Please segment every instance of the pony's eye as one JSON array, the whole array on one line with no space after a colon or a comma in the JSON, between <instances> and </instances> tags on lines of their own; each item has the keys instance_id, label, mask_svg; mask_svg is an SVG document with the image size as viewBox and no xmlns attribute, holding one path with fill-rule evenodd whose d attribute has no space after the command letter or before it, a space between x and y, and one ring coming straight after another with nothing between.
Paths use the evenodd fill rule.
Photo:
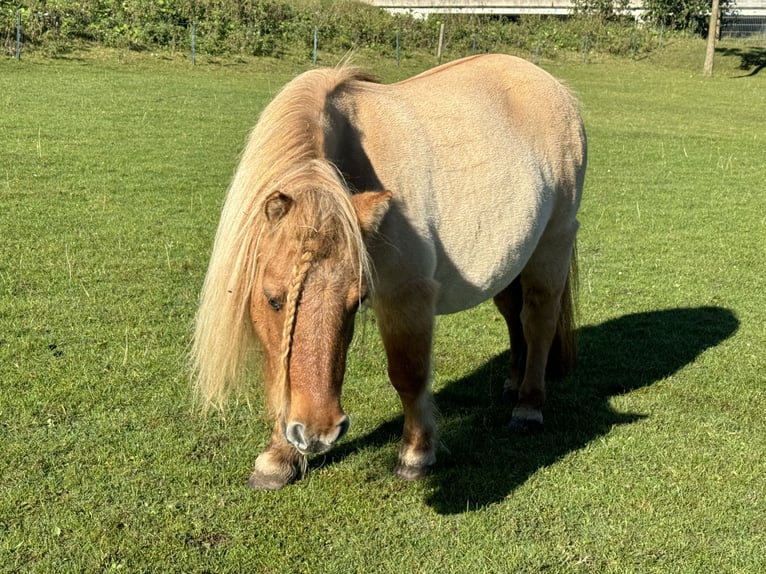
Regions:
<instances>
[{"instance_id":1,"label":"pony's eye","mask_svg":"<svg viewBox=\"0 0 766 574\"><path fill-rule=\"evenodd\" d=\"M276 298L272 297L268 297L268 303L271 308L275 311L280 311L282 307L282 303Z\"/></svg>"}]
</instances>

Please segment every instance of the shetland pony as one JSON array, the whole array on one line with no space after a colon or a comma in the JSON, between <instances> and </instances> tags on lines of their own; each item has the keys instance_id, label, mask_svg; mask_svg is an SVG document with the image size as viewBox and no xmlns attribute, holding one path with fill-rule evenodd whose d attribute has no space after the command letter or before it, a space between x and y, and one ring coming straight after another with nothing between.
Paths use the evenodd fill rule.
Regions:
<instances>
[{"instance_id":1,"label":"shetland pony","mask_svg":"<svg viewBox=\"0 0 766 574\"><path fill-rule=\"evenodd\" d=\"M430 388L431 350L435 315L462 311L491 297L508 325L511 353L507 389L517 396L509 422L513 431L526 432L542 427L546 375L567 375L574 365L573 316L576 220L586 169L586 136L576 100L552 76L522 59L501 55L480 55L452 62L390 86L349 67L310 70L287 84L262 113L249 138L223 207L197 315L193 354L197 388L205 405L220 405L242 377L249 356L260 356L269 407L276 421L269 444L257 458L249 484L254 489L279 489L303 475L306 456L330 449L348 431L349 421L341 406L341 390L356 311L363 301L373 309L386 351L389 379L400 397L404 413L404 428L395 474L405 479L421 479L435 462L436 425Z\"/></svg>"}]
</instances>

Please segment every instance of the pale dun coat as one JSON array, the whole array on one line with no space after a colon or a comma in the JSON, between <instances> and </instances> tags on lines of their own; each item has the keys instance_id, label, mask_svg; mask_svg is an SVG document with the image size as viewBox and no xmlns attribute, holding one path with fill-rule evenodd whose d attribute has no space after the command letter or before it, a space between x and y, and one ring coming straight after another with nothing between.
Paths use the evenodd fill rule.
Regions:
<instances>
[{"instance_id":1,"label":"pale dun coat","mask_svg":"<svg viewBox=\"0 0 766 574\"><path fill-rule=\"evenodd\" d=\"M277 419L270 444L258 458L250 484L255 488L277 489L301 476L305 455L326 450L345 434L349 421L340 407L340 389L356 303L365 296L374 310L387 355L389 376L402 401L406 421L396 473L403 478L420 478L435 462L436 432L429 382L434 315L462 311L492 297L507 322L512 346L508 388L516 397L510 429L524 433L541 427L545 372L563 375L571 370L574 358L572 292L574 287L576 219L585 175L587 141L577 104L567 90L546 72L519 58L486 54L453 62L394 85L381 85L348 68L309 71L289 83L264 112L252 134L226 200L201 301L193 350L200 392L207 402L220 402L235 381L253 338L264 348L266 382Z\"/></svg>"}]
</instances>

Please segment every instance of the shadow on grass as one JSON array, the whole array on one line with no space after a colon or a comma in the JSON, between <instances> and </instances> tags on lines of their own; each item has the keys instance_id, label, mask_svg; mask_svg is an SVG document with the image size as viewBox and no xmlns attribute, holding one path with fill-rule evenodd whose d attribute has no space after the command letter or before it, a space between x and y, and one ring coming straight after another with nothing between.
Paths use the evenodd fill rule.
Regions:
<instances>
[{"instance_id":1,"label":"shadow on grass","mask_svg":"<svg viewBox=\"0 0 766 574\"><path fill-rule=\"evenodd\" d=\"M752 46L741 48L731 48L727 47L719 48L715 50L725 56L729 56L736 57L740 59L739 69L750 72L736 77L753 77L766 67L766 48Z\"/></svg>"},{"instance_id":2,"label":"shadow on grass","mask_svg":"<svg viewBox=\"0 0 766 574\"><path fill-rule=\"evenodd\" d=\"M738 329L739 322L731 311L716 306L667 310L627 315L598 325L581 328L578 333L578 366L576 374L563 382L550 385L545 411L546 430L538 435L516 436L505 428L510 418L510 407L502 403L500 394L508 362L508 352L498 355L464 378L450 382L435 395L441 413L440 426L442 441L448 450L441 449L430 481L436 487L426 503L442 514L453 514L484 507L502 500L534 473L606 434L616 425L629 424L651 415L617 412L608 405L610 397L640 389L667 377L694 361L698 355L728 338ZM387 421L369 434L342 444L322 464L335 463L361 448L386 444L402 432L402 416Z\"/></svg>"}]
</instances>

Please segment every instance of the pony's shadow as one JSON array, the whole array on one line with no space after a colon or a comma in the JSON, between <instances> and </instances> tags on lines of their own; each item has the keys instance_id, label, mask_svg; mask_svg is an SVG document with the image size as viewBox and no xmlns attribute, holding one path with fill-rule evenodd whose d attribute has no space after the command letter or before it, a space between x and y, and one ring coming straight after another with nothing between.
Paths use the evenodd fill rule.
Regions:
<instances>
[{"instance_id":1,"label":"pony's shadow","mask_svg":"<svg viewBox=\"0 0 766 574\"><path fill-rule=\"evenodd\" d=\"M609 432L614 426L628 424L652 415L648 413L621 413L610 407L609 398L651 385L669 376L694 361L697 356L731 336L738 328L739 322L730 310L718 306L674 309L626 315L598 325L582 327L578 332L578 365L576 374L561 383L550 385L545 409L546 429L540 434L518 437L507 430L511 408L501 400L502 384L507 372L508 353L498 355L467 376L449 383L435 394L440 413L440 430L443 447L438 454L438 461L429 480L434 487L426 502L439 513L450 514L478 509L502 500L534 473ZM322 464L337 462L359 449L388 443L402 432L402 419L400 415L384 423L370 433L341 445Z\"/></svg>"}]
</instances>

